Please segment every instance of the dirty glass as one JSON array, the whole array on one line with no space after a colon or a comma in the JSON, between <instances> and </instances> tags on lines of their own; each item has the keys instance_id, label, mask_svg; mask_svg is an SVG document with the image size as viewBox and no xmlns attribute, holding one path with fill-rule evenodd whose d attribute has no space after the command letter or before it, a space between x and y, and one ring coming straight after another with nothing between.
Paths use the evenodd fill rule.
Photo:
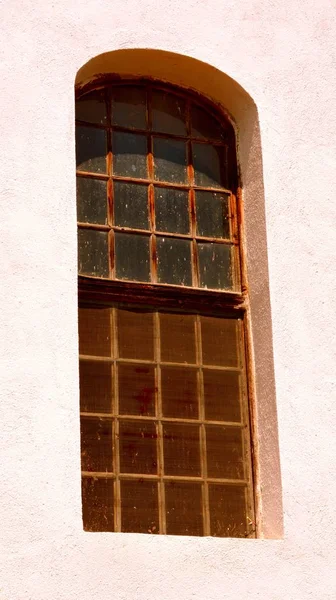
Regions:
<instances>
[{"instance_id":1,"label":"dirty glass","mask_svg":"<svg viewBox=\"0 0 336 600\"><path fill-rule=\"evenodd\" d=\"M157 474L157 453L156 440L157 436L155 423L148 421L119 420L119 427L120 463L120 473L136 473Z\"/></svg>"},{"instance_id":2,"label":"dirty glass","mask_svg":"<svg viewBox=\"0 0 336 600\"><path fill-rule=\"evenodd\" d=\"M166 92L158 91L153 91L152 96L152 127L153 131L184 136L186 135L186 109L185 100L182 98L173 94L167 94Z\"/></svg>"},{"instance_id":3,"label":"dirty glass","mask_svg":"<svg viewBox=\"0 0 336 600\"><path fill-rule=\"evenodd\" d=\"M237 486L217 484L209 484L210 529L211 535L221 537L247 537L246 516L246 488L243 486Z\"/></svg>"},{"instance_id":4,"label":"dirty glass","mask_svg":"<svg viewBox=\"0 0 336 600\"><path fill-rule=\"evenodd\" d=\"M85 95L80 99L76 103L76 119L86 122L95 124L106 125L107 121L106 109L105 90L96 90L92 92Z\"/></svg>"},{"instance_id":5,"label":"dirty glass","mask_svg":"<svg viewBox=\"0 0 336 600\"><path fill-rule=\"evenodd\" d=\"M149 225L148 204L148 186L115 181L114 186L113 202L114 210L114 225L121 227L126 227L138 229L148 229Z\"/></svg>"},{"instance_id":6,"label":"dirty glass","mask_svg":"<svg viewBox=\"0 0 336 600\"><path fill-rule=\"evenodd\" d=\"M77 177L77 218L79 222L97 224L107 224L107 190L106 181L98 179L85 177Z\"/></svg>"},{"instance_id":7,"label":"dirty glass","mask_svg":"<svg viewBox=\"0 0 336 600\"><path fill-rule=\"evenodd\" d=\"M113 88L112 97L112 124L115 125L127 128L146 129L146 91L144 88L132 86L117 86Z\"/></svg>"},{"instance_id":8,"label":"dirty glass","mask_svg":"<svg viewBox=\"0 0 336 600\"><path fill-rule=\"evenodd\" d=\"M125 480L121 481L121 531L126 532L130 532L156 534L160 533L159 520L158 491L158 486L157 482L149 481L145 481L142 479L137 479L133 481Z\"/></svg>"},{"instance_id":9,"label":"dirty glass","mask_svg":"<svg viewBox=\"0 0 336 600\"><path fill-rule=\"evenodd\" d=\"M86 477L82 477L83 525L85 531L114 531L114 479Z\"/></svg>"},{"instance_id":10,"label":"dirty glass","mask_svg":"<svg viewBox=\"0 0 336 600\"><path fill-rule=\"evenodd\" d=\"M210 425L206 425L207 470L209 478L242 479L244 478L243 447L242 446L242 431L240 427L229 427Z\"/></svg>"},{"instance_id":11,"label":"dirty glass","mask_svg":"<svg viewBox=\"0 0 336 600\"><path fill-rule=\"evenodd\" d=\"M219 188L217 187L225 187L226 183L224 175L225 167L223 148L206 144L192 143L192 148L195 183L198 186Z\"/></svg>"},{"instance_id":12,"label":"dirty glass","mask_svg":"<svg viewBox=\"0 0 336 600\"><path fill-rule=\"evenodd\" d=\"M175 481L165 482L165 493L166 515L167 534L174 535L185 535L200 536L204 535L203 530L202 490L202 485L197 483L191 483Z\"/></svg>"},{"instance_id":13,"label":"dirty glass","mask_svg":"<svg viewBox=\"0 0 336 600\"><path fill-rule=\"evenodd\" d=\"M147 177L147 140L145 136L139 134L119 132L114 132L112 141L113 161L113 173L116 175L143 179Z\"/></svg>"},{"instance_id":14,"label":"dirty glass","mask_svg":"<svg viewBox=\"0 0 336 600\"><path fill-rule=\"evenodd\" d=\"M160 283L166 283L187 286L192 286L191 261L191 244L189 241L180 239L164 237L157 237L157 244L158 270L158 279Z\"/></svg>"},{"instance_id":15,"label":"dirty glass","mask_svg":"<svg viewBox=\"0 0 336 600\"><path fill-rule=\"evenodd\" d=\"M221 238L230 238L229 209L228 201L230 197L226 194L215 193L207 191L196 191L196 220L197 228L196 232L198 236Z\"/></svg>"},{"instance_id":16,"label":"dirty glass","mask_svg":"<svg viewBox=\"0 0 336 600\"><path fill-rule=\"evenodd\" d=\"M76 160L77 170L98 173L106 173L106 164L107 142L105 130L92 127L78 125L76 128Z\"/></svg>"},{"instance_id":17,"label":"dirty glass","mask_svg":"<svg viewBox=\"0 0 336 600\"><path fill-rule=\"evenodd\" d=\"M215 289L232 289L233 285L232 275L231 254L231 247L230 245L211 243L198 243L197 245L198 251L200 286L204 288Z\"/></svg>"},{"instance_id":18,"label":"dirty glass","mask_svg":"<svg viewBox=\"0 0 336 600\"><path fill-rule=\"evenodd\" d=\"M150 265L149 242L149 237L145 235L139 235L119 233L115 233L115 247L116 277L119 279L123 279L137 281L150 281Z\"/></svg>"},{"instance_id":19,"label":"dirty glass","mask_svg":"<svg viewBox=\"0 0 336 600\"><path fill-rule=\"evenodd\" d=\"M108 277L109 272L108 259L108 237L106 232L99 231L88 229L78 229L78 270L80 274L101 277Z\"/></svg>"},{"instance_id":20,"label":"dirty glass","mask_svg":"<svg viewBox=\"0 0 336 600\"><path fill-rule=\"evenodd\" d=\"M167 188L155 187L155 204L156 230L184 234L188 234L190 229L189 218L188 196L188 192L183 190L179 190L172 188Z\"/></svg>"},{"instance_id":21,"label":"dirty glass","mask_svg":"<svg viewBox=\"0 0 336 600\"><path fill-rule=\"evenodd\" d=\"M199 106L193 104L191 107L191 135L192 137L222 142L225 141L225 130L218 120L213 117L210 113Z\"/></svg>"},{"instance_id":22,"label":"dirty glass","mask_svg":"<svg viewBox=\"0 0 336 600\"><path fill-rule=\"evenodd\" d=\"M153 142L154 164L154 174L156 180L174 183L185 183L187 180L187 170L186 147L186 142L173 139L168 139L155 137Z\"/></svg>"}]
</instances>

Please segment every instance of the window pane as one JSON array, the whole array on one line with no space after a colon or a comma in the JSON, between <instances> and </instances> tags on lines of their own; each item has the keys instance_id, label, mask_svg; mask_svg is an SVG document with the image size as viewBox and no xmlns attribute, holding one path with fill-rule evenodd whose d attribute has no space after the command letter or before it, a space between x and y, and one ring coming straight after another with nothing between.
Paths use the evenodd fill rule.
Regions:
<instances>
[{"instance_id":1,"label":"window pane","mask_svg":"<svg viewBox=\"0 0 336 600\"><path fill-rule=\"evenodd\" d=\"M149 225L148 206L148 190L147 186L114 181L114 222L115 226L143 229L148 229Z\"/></svg>"},{"instance_id":2,"label":"window pane","mask_svg":"<svg viewBox=\"0 0 336 600\"><path fill-rule=\"evenodd\" d=\"M102 180L82 177L77 177L77 218L79 222L98 224L107 224L107 191L106 182Z\"/></svg>"},{"instance_id":3,"label":"window pane","mask_svg":"<svg viewBox=\"0 0 336 600\"><path fill-rule=\"evenodd\" d=\"M120 466L120 471L123 473L157 474L156 428L154 422L134 421L127 421L119 421Z\"/></svg>"},{"instance_id":4,"label":"window pane","mask_svg":"<svg viewBox=\"0 0 336 600\"><path fill-rule=\"evenodd\" d=\"M111 479L83 477L82 482L83 521L84 531L114 531L114 481Z\"/></svg>"},{"instance_id":5,"label":"window pane","mask_svg":"<svg viewBox=\"0 0 336 600\"><path fill-rule=\"evenodd\" d=\"M199 263L200 286L204 288L217 289L232 289L233 285L232 276L231 253L231 246L229 245L213 243L197 243Z\"/></svg>"},{"instance_id":6,"label":"window pane","mask_svg":"<svg viewBox=\"0 0 336 600\"><path fill-rule=\"evenodd\" d=\"M160 313L161 356L161 360L165 362L192 363L196 363L195 319L195 315L173 314L166 314Z\"/></svg>"},{"instance_id":7,"label":"window pane","mask_svg":"<svg viewBox=\"0 0 336 600\"><path fill-rule=\"evenodd\" d=\"M196 369L179 367L167 367L161 366L161 382L162 412L164 417L186 418L187 419L198 418L198 396L197 373Z\"/></svg>"},{"instance_id":8,"label":"window pane","mask_svg":"<svg viewBox=\"0 0 336 600\"><path fill-rule=\"evenodd\" d=\"M201 316L202 348L203 364L233 367L239 367L240 361L238 351L238 326L240 332L241 326L241 321L236 319L229 319Z\"/></svg>"},{"instance_id":9,"label":"window pane","mask_svg":"<svg viewBox=\"0 0 336 600\"><path fill-rule=\"evenodd\" d=\"M76 119L87 122L92 123L104 125L107 123L106 114L105 90L96 90L84 96L76 102Z\"/></svg>"},{"instance_id":10,"label":"window pane","mask_svg":"<svg viewBox=\"0 0 336 600\"><path fill-rule=\"evenodd\" d=\"M200 476L201 472L200 467L200 453L199 426L195 425L170 423L163 423L164 460L164 471L165 475L187 476Z\"/></svg>"},{"instance_id":11,"label":"window pane","mask_svg":"<svg viewBox=\"0 0 336 600\"><path fill-rule=\"evenodd\" d=\"M156 228L159 231L165 231L175 233L188 234L190 230L189 219L188 196L188 192L170 188L163 188L155 187L155 206Z\"/></svg>"},{"instance_id":12,"label":"window pane","mask_svg":"<svg viewBox=\"0 0 336 600\"><path fill-rule=\"evenodd\" d=\"M206 432L207 463L208 473L208 477L213 478L221 478L244 479L244 474L242 439L242 429L237 427L227 427L206 425Z\"/></svg>"},{"instance_id":13,"label":"window pane","mask_svg":"<svg viewBox=\"0 0 336 600\"><path fill-rule=\"evenodd\" d=\"M108 277L109 273L108 256L108 233L89 229L78 229L78 270L80 274L86 275L90 275L98 277Z\"/></svg>"},{"instance_id":14,"label":"window pane","mask_svg":"<svg viewBox=\"0 0 336 600\"><path fill-rule=\"evenodd\" d=\"M142 364L120 364L118 368L119 404L119 414L146 416L155 416L155 395L156 391L155 378L155 372L153 367Z\"/></svg>"},{"instance_id":15,"label":"window pane","mask_svg":"<svg viewBox=\"0 0 336 600\"><path fill-rule=\"evenodd\" d=\"M152 94L152 127L154 131L163 132L178 135L186 135L185 116L185 103L184 99L172 94L154 90Z\"/></svg>"},{"instance_id":16,"label":"window pane","mask_svg":"<svg viewBox=\"0 0 336 600\"><path fill-rule=\"evenodd\" d=\"M228 202L229 196L224 194L215 193L204 191L196 191L196 211L197 235L206 237L225 238L230 238L229 211Z\"/></svg>"},{"instance_id":17,"label":"window pane","mask_svg":"<svg viewBox=\"0 0 336 600\"><path fill-rule=\"evenodd\" d=\"M113 89L112 100L112 123L115 125L131 128L146 129L146 93L145 88L129 86L117 86Z\"/></svg>"},{"instance_id":18,"label":"window pane","mask_svg":"<svg viewBox=\"0 0 336 600\"><path fill-rule=\"evenodd\" d=\"M81 448L82 470L96 472L113 472L112 457L112 424L110 420L92 417L81 417Z\"/></svg>"},{"instance_id":19,"label":"window pane","mask_svg":"<svg viewBox=\"0 0 336 600\"><path fill-rule=\"evenodd\" d=\"M112 365L108 363L94 361L80 360L80 403L81 411L86 412L93 412L112 413Z\"/></svg>"},{"instance_id":20,"label":"window pane","mask_svg":"<svg viewBox=\"0 0 336 600\"><path fill-rule=\"evenodd\" d=\"M119 233L115 233L115 250L116 272L116 276L118 279L122 279L138 281L150 281L150 268L149 237L145 236Z\"/></svg>"},{"instance_id":21,"label":"window pane","mask_svg":"<svg viewBox=\"0 0 336 600\"><path fill-rule=\"evenodd\" d=\"M76 128L76 163L78 171L84 171L102 173L106 173L106 134L105 130L92 127L78 126Z\"/></svg>"},{"instance_id":22,"label":"window pane","mask_svg":"<svg viewBox=\"0 0 336 600\"><path fill-rule=\"evenodd\" d=\"M200 107L196 105L191 105L191 125L192 123L191 133L192 137L195 137L205 139L211 139L215 141L224 141L225 137L225 131L221 124L210 114L206 111Z\"/></svg>"},{"instance_id":23,"label":"window pane","mask_svg":"<svg viewBox=\"0 0 336 600\"><path fill-rule=\"evenodd\" d=\"M220 370L221 371L204 369L203 371L204 389L205 418L209 420L217 420L233 422L240 422L241 417L240 402L240 376L239 372Z\"/></svg>"},{"instance_id":24,"label":"window pane","mask_svg":"<svg viewBox=\"0 0 336 600\"><path fill-rule=\"evenodd\" d=\"M191 262L191 244L189 241L172 238L165 238L157 237L157 244L158 272L158 281L161 283L168 283L178 285L192 286Z\"/></svg>"},{"instance_id":25,"label":"window pane","mask_svg":"<svg viewBox=\"0 0 336 600\"><path fill-rule=\"evenodd\" d=\"M187 175L186 146L185 142L171 139L154 138L154 165L155 179L157 180L178 183L185 183L187 180Z\"/></svg>"},{"instance_id":26,"label":"window pane","mask_svg":"<svg viewBox=\"0 0 336 600\"><path fill-rule=\"evenodd\" d=\"M246 513L245 486L240 486L213 484L209 484L209 491L210 524L212 536L225 537L246 537L247 533L246 520Z\"/></svg>"},{"instance_id":27,"label":"window pane","mask_svg":"<svg viewBox=\"0 0 336 600\"><path fill-rule=\"evenodd\" d=\"M118 337L119 357L126 358L147 360L153 360L154 354L154 336L153 313L118 309L117 314L117 325Z\"/></svg>"},{"instance_id":28,"label":"window pane","mask_svg":"<svg viewBox=\"0 0 336 600\"><path fill-rule=\"evenodd\" d=\"M159 533L158 487L157 482L149 481L139 479L135 481L121 481L121 531L126 532L148 533L155 534Z\"/></svg>"},{"instance_id":29,"label":"window pane","mask_svg":"<svg viewBox=\"0 0 336 600\"><path fill-rule=\"evenodd\" d=\"M130 133L114 132L113 135L113 171L115 175L132 177L137 178L147 178L147 141L146 136L137 134Z\"/></svg>"},{"instance_id":30,"label":"window pane","mask_svg":"<svg viewBox=\"0 0 336 600\"><path fill-rule=\"evenodd\" d=\"M110 309L99 309L79 308L79 353L84 355L99 356L111 356L111 344L110 321Z\"/></svg>"},{"instance_id":31,"label":"window pane","mask_svg":"<svg viewBox=\"0 0 336 600\"><path fill-rule=\"evenodd\" d=\"M206 144L199 144L195 143L192 144L193 150L193 159L195 178L195 184L199 186L210 187L225 187L225 180L223 174L225 167L223 148L213 146Z\"/></svg>"},{"instance_id":32,"label":"window pane","mask_svg":"<svg viewBox=\"0 0 336 600\"><path fill-rule=\"evenodd\" d=\"M202 488L201 484L194 483L176 482L165 482L166 525L167 527L167 534L184 535L188 535L203 536L202 493Z\"/></svg>"}]
</instances>

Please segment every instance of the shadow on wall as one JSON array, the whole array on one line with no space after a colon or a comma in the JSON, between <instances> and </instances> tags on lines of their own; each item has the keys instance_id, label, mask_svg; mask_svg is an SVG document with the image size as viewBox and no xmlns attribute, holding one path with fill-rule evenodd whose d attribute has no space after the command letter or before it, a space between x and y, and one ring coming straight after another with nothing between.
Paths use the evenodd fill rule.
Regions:
<instances>
[{"instance_id":1,"label":"shadow on wall","mask_svg":"<svg viewBox=\"0 0 336 600\"><path fill-rule=\"evenodd\" d=\"M266 538L281 538L283 534L282 498L273 358L271 309L270 304L264 193L260 131L257 108L252 98L239 84L227 75L210 65L189 57L159 50L147 49L125 49L97 55L78 70L75 83L77 91L89 83L110 76L128 79L136 77L151 78L177 85L200 94L212 102L229 117L236 131L237 151L243 199L244 233L243 244L247 261L247 269L251 315L252 357L255 367L253 397L257 398L252 404L255 453L255 481L259 536Z\"/></svg>"}]
</instances>

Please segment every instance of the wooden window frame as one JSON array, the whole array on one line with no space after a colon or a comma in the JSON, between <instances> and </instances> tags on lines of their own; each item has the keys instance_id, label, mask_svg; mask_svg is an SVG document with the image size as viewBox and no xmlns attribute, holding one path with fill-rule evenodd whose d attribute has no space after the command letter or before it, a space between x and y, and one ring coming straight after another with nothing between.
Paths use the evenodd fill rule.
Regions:
<instances>
[{"instance_id":1,"label":"wooden window frame","mask_svg":"<svg viewBox=\"0 0 336 600\"><path fill-rule=\"evenodd\" d=\"M248 507L250 516L249 531L245 537L258 537L256 513L257 500L255 490L256 470L253 440L254 435L253 418L254 396L253 369L250 330L250 311L244 247L242 243L243 231L242 189L240 185L236 151L235 133L228 152L234 153L234 171L228 175L231 185L227 188L196 186L193 181L193 172L191 164L191 141L200 142L198 138L188 138L187 146L188 172L188 183L182 184L158 181L154 178L152 147L148 148L147 158L150 178L144 179L112 175L111 168L112 161L111 140L112 127L93 125L108 130L107 174L100 174L82 170L76 173L81 177L91 177L108 181L108 207L109 215L113 215L112 181L148 184L149 190L150 221L154 222L153 186L181 189L191 191L191 199L192 232L187 235L164 233L168 237L187 238L193 241L228 243L228 240L196 236L195 209L195 190L202 190L230 194L230 216L234 229L230 243L235 247L234 268L234 291L208 289L176 285L157 282L155 271L155 244L151 243L151 273L154 273L154 280L150 283L114 279L114 259L109 251L109 279L84 275L78 275L78 300L79 308L109 308L117 305L150 308L159 311L170 311L242 319L242 346L244 350L247 398L247 416L248 438L251 450L250 465L250 489ZM211 114L220 122L225 123L234 131L231 121L221 108L213 105L205 98L189 90L158 81L138 78L121 80L112 76L106 76L76 90L76 100L87 93L107 86L130 85L155 86L155 89L166 90L188 99L188 103L194 102ZM105 225L78 223L79 227L107 231L112 235L114 231L135 232L153 236L157 233L152 226L151 231ZM185 137L167 133L150 132L150 123L145 131L125 127L113 126L114 131L131 132L172 139L185 139ZM114 531L122 531L116 517L117 527ZM211 139L203 139L204 143L215 143ZM194 273L198 269L193 260ZM127 474L127 479L132 479L132 475ZM169 480L174 480L174 476L169 476ZM210 535L208 530L204 535ZM183 480L188 481L187 475Z\"/></svg>"}]
</instances>

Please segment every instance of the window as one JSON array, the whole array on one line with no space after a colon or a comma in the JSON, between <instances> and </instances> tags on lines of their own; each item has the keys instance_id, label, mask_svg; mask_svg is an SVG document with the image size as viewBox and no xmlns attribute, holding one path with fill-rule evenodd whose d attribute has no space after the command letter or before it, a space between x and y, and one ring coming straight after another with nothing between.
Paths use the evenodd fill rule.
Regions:
<instances>
[{"instance_id":1,"label":"window","mask_svg":"<svg viewBox=\"0 0 336 600\"><path fill-rule=\"evenodd\" d=\"M237 210L237 169L234 131L228 120L199 98L175 88L151 82L135 81L109 84L83 92L76 101L77 202L78 219L79 315L82 489L84 530L92 531L116 531L163 534L253 537L253 493L245 353L245 306L241 288L240 249Z\"/></svg>"}]
</instances>

